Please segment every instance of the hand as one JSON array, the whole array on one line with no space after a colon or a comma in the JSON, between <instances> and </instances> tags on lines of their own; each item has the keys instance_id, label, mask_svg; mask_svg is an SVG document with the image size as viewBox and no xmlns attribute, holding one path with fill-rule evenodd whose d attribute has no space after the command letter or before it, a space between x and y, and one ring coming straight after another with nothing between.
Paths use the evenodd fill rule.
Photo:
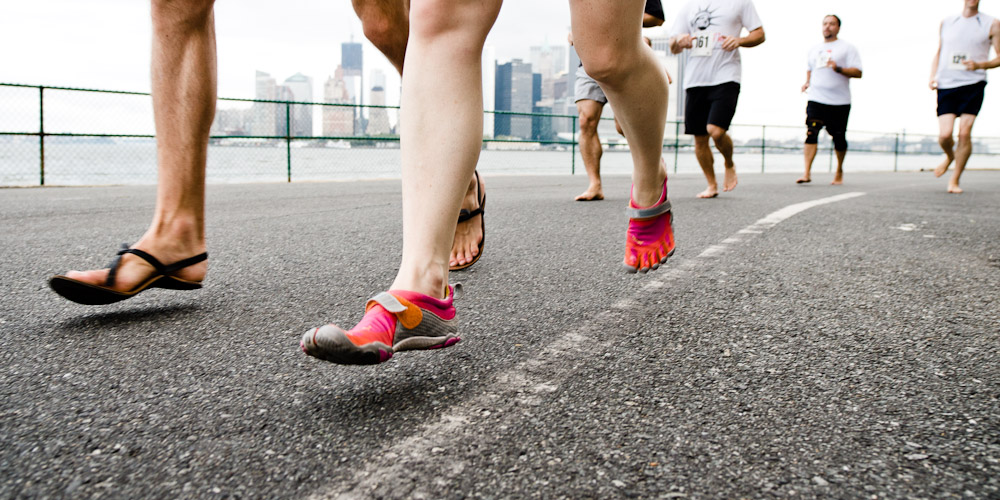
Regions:
<instances>
[{"instance_id":1,"label":"hand","mask_svg":"<svg viewBox=\"0 0 1000 500\"><path fill-rule=\"evenodd\" d=\"M676 39L676 44L679 48L684 49L689 49L693 47L693 37L689 34L681 34Z\"/></svg>"},{"instance_id":2,"label":"hand","mask_svg":"<svg viewBox=\"0 0 1000 500\"><path fill-rule=\"evenodd\" d=\"M803 93L805 93L810 86L810 84L811 83L807 82L802 86L801 91Z\"/></svg>"},{"instance_id":3,"label":"hand","mask_svg":"<svg viewBox=\"0 0 1000 500\"><path fill-rule=\"evenodd\" d=\"M831 59L827 62L826 66L831 69L835 71L836 71L837 67L837 65L835 61Z\"/></svg>"},{"instance_id":4,"label":"hand","mask_svg":"<svg viewBox=\"0 0 1000 500\"><path fill-rule=\"evenodd\" d=\"M977 62L973 61L964 61L963 63L968 71L974 71L980 69Z\"/></svg>"},{"instance_id":5,"label":"hand","mask_svg":"<svg viewBox=\"0 0 1000 500\"><path fill-rule=\"evenodd\" d=\"M569 32L567 36L567 40L569 45L573 47L574 43L572 32Z\"/></svg>"},{"instance_id":6,"label":"hand","mask_svg":"<svg viewBox=\"0 0 1000 500\"><path fill-rule=\"evenodd\" d=\"M929 88L932 90L937 90L938 86L938 84L937 80L933 79L929 81Z\"/></svg>"},{"instance_id":7,"label":"hand","mask_svg":"<svg viewBox=\"0 0 1000 500\"><path fill-rule=\"evenodd\" d=\"M740 46L740 39L737 37L723 36L720 38L721 44L721 48L726 51L732 51L736 49Z\"/></svg>"},{"instance_id":8,"label":"hand","mask_svg":"<svg viewBox=\"0 0 1000 500\"><path fill-rule=\"evenodd\" d=\"M673 84L673 82L671 74L670 75L669 71L666 71L666 75L668 82L668 84Z\"/></svg>"}]
</instances>

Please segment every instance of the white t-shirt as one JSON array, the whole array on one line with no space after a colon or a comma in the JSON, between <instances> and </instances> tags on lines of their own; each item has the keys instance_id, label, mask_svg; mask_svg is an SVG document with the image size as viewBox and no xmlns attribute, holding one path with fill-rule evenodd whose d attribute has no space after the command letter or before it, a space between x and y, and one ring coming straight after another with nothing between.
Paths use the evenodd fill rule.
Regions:
<instances>
[{"instance_id":1,"label":"white t-shirt","mask_svg":"<svg viewBox=\"0 0 1000 500\"><path fill-rule=\"evenodd\" d=\"M743 28L752 31L763 26L751 0L691 0L680 11L670 32L671 37L688 33L694 38L694 47L685 51L687 59L684 69L684 88L719 85L725 82L741 82L741 60L738 48L732 51L724 51L718 41L720 36L739 37Z\"/></svg>"},{"instance_id":2,"label":"white t-shirt","mask_svg":"<svg viewBox=\"0 0 1000 500\"><path fill-rule=\"evenodd\" d=\"M832 42L819 44L810 49L807 55L807 70L811 72L808 93L809 100L829 105L847 105L851 103L850 78L833 70L826 63L832 59L840 68L853 68L862 69L862 64L860 56L857 50L852 44L839 39Z\"/></svg>"},{"instance_id":3,"label":"white t-shirt","mask_svg":"<svg viewBox=\"0 0 1000 500\"><path fill-rule=\"evenodd\" d=\"M994 18L981 12L976 15L968 18L958 15L949 17L944 20L941 27L941 48L936 77L939 89L947 89L970 85L986 80L986 70L968 71L961 63L966 60L981 62L989 60L990 38L989 34Z\"/></svg>"}]
</instances>

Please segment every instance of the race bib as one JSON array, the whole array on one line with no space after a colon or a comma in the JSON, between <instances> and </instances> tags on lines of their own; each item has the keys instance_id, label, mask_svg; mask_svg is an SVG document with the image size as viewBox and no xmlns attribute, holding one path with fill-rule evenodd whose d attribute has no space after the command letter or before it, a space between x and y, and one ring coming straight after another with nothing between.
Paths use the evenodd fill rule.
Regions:
<instances>
[{"instance_id":1,"label":"race bib","mask_svg":"<svg viewBox=\"0 0 1000 500\"><path fill-rule=\"evenodd\" d=\"M968 69L965 67L964 62L972 60L968 53L962 52L954 52L949 56L948 61L948 69L964 71Z\"/></svg>"},{"instance_id":2,"label":"race bib","mask_svg":"<svg viewBox=\"0 0 1000 500\"><path fill-rule=\"evenodd\" d=\"M690 55L693 57L710 57L716 43L720 39L720 34L716 32L703 31L699 31L692 35L692 46Z\"/></svg>"},{"instance_id":3,"label":"race bib","mask_svg":"<svg viewBox=\"0 0 1000 500\"><path fill-rule=\"evenodd\" d=\"M828 50L821 50L817 58L816 63L816 69L825 68L827 67L827 65L832 58L832 52Z\"/></svg>"}]
</instances>

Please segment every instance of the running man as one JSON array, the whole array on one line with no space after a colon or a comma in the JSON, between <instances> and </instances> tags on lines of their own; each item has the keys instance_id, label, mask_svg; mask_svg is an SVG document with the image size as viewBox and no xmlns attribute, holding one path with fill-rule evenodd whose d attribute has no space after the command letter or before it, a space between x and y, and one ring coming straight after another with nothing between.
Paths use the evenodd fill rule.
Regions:
<instances>
[{"instance_id":1,"label":"running man","mask_svg":"<svg viewBox=\"0 0 1000 500\"><path fill-rule=\"evenodd\" d=\"M853 45L838 38L841 25L841 19L835 15L829 15L823 18L822 31L825 42L815 46L808 52L806 81L802 88L802 92L808 92L809 99L806 111L806 124L808 128L804 146L805 164L805 174L795 182L800 183L811 183L811 168L817 153L819 132L825 127L833 139L834 147L837 158L837 169L832 185L841 185L843 181L843 163L848 147L846 132L851 105L850 78L862 78L862 65L859 53Z\"/></svg>"},{"instance_id":2,"label":"running man","mask_svg":"<svg viewBox=\"0 0 1000 500\"><path fill-rule=\"evenodd\" d=\"M708 141L710 136L723 157L725 166L724 191L731 191L737 186L737 177L733 160L733 143L727 132L735 112L740 91L741 69L740 47L756 47L766 40L761 20L751 0L690 0L681 10L671 31L670 50L674 55L689 50L682 82L686 92L685 133L694 136L696 157L708 183L707 189L697 195L700 199L718 197L718 186L714 170L714 158ZM740 37L744 27L748 32L747 37Z\"/></svg>"},{"instance_id":3,"label":"running man","mask_svg":"<svg viewBox=\"0 0 1000 500\"><path fill-rule=\"evenodd\" d=\"M979 11L979 0L965 0L962 14L949 17L942 21L939 31L939 48L932 64L930 88L937 91L937 111L939 122L939 143L947 158L935 169L935 176L940 177L955 163L955 169L948 184L948 193L962 193L959 180L972 153L971 131L983 102L986 83L986 70L1000 66L1000 20ZM959 121L958 143L956 148L953 134L956 117ZM995 59L988 59L991 44L996 55Z\"/></svg>"},{"instance_id":4,"label":"running man","mask_svg":"<svg viewBox=\"0 0 1000 500\"><path fill-rule=\"evenodd\" d=\"M608 102L606 95L596 81L584 72L582 61L575 74L575 96L579 119L580 133L579 142L581 155L589 180L588 188L574 199L577 201L595 201L604 199L600 170L600 163L603 153L603 148L597 131L604 105ZM645 5L642 24L643 27L653 27L662 25L665 18L660 0L647 0ZM573 45L572 33L568 38L569 44Z\"/></svg>"}]
</instances>

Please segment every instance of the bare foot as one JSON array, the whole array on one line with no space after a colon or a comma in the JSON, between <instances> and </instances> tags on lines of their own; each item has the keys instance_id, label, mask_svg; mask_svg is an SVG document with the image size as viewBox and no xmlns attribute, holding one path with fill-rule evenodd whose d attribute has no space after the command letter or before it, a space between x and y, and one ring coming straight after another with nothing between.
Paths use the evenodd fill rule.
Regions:
<instances>
[{"instance_id":1,"label":"bare foot","mask_svg":"<svg viewBox=\"0 0 1000 500\"><path fill-rule=\"evenodd\" d=\"M576 201L596 201L603 200L604 198L602 187L599 185L595 186L591 185L588 189L573 199Z\"/></svg>"},{"instance_id":2,"label":"bare foot","mask_svg":"<svg viewBox=\"0 0 1000 500\"><path fill-rule=\"evenodd\" d=\"M843 183L843 178L841 174L836 174L834 179L831 183L831 185L842 185Z\"/></svg>"},{"instance_id":3,"label":"bare foot","mask_svg":"<svg viewBox=\"0 0 1000 500\"><path fill-rule=\"evenodd\" d=\"M935 168L934 173L935 177L940 177L946 173L950 166L954 158L946 155L946 159L938 166Z\"/></svg>"},{"instance_id":4,"label":"bare foot","mask_svg":"<svg viewBox=\"0 0 1000 500\"><path fill-rule=\"evenodd\" d=\"M725 167L725 175L723 188L724 192L728 192L734 190L738 183L736 172L734 167Z\"/></svg>"},{"instance_id":5,"label":"bare foot","mask_svg":"<svg viewBox=\"0 0 1000 500\"><path fill-rule=\"evenodd\" d=\"M482 216L481 214L457 224L454 240L450 256L449 267L463 266L473 261L479 253L479 244L483 239ZM475 177L470 181L469 188L462 202L461 208L471 212L480 207L479 202L485 187L481 174L478 178L478 186Z\"/></svg>"},{"instance_id":6,"label":"bare foot","mask_svg":"<svg viewBox=\"0 0 1000 500\"><path fill-rule=\"evenodd\" d=\"M963 193L963 189L961 188L957 185L952 185L950 184L948 188L948 193L956 194L960 194Z\"/></svg>"},{"instance_id":7,"label":"bare foot","mask_svg":"<svg viewBox=\"0 0 1000 500\"><path fill-rule=\"evenodd\" d=\"M127 292L133 290L148 279L155 273L155 269L143 259L135 255L124 254L118 268L114 282L110 288L117 291ZM176 242L160 245L145 237L131 247L145 251L167 266L206 251L203 243L193 250L189 250L187 246L179 246ZM68 278L99 286L105 286L109 268L95 270L81 271L69 271L64 275ZM199 282L203 281L207 273L207 260L173 272L172 276L188 281Z\"/></svg>"},{"instance_id":8,"label":"bare foot","mask_svg":"<svg viewBox=\"0 0 1000 500\"><path fill-rule=\"evenodd\" d=\"M796 180L797 185L798 184L809 183L811 182L811 178L807 176L804 176Z\"/></svg>"},{"instance_id":9,"label":"bare foot","mask_svg":"<svg viewBox=\"0 0 1000 500\"><path fill-rule=\"evenodd\" d=\"M707 189L697 195L698 198L706 199L718 197L718 191L716 186L709 186Z\"/></svg>"}]
</instances>

